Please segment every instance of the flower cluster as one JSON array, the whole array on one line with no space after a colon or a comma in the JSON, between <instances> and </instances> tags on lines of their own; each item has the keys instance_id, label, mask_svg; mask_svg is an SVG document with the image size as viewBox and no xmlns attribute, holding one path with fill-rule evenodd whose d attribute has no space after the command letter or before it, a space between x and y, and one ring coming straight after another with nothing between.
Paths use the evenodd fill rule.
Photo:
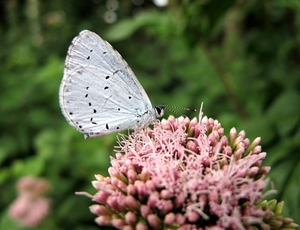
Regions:
<instances>
[{"instance_id":1,"label":"flower cluster","mask_svg":"<svg viewBox=\"0 0 300 230\"><path fill-rule=\"evenodd\" d=\"M49 185L47 181L43 179L35 178L30 176L26 176L21 178L17 183L18 197L11 205L9 209L9 213L12 218L17 222L24 226L29 227L34 227L38 226L41 222L47 215L49 213L50 205L50 200L44 197L45 193L49 190Z\"/></svg>"},{"instance_id":2,"label":"flower cluster","mask_svg":"<svg viewBox=\"0 0 300 230\"><path fill-rule=\"evenodd\" d=\"M120 229L243 229L265 229L289 227L295 228L297 226L291 219L280 216L283 203L277 204L275 200L271 201L264 200L264 195L275 191L271 190L263 193L269 183L266 175L271 168L261 165L267 153L261 151L260 138L257 138L252 142L247 138L244 131L238 133L234 128L230 130L229 137L224 136L224 130L219 122L207 117L191 120L187 118L170 116L167 120L163 120L151 129L149 128L135 132L129 136L121 136L118 149L115 158L111 158L111 165L108 178L97 174L93 185L98 191L92 198L97 203L90 207L91 212L97 215L96 221L100 226L108 225Z\"/></svg>"}]
</instances>

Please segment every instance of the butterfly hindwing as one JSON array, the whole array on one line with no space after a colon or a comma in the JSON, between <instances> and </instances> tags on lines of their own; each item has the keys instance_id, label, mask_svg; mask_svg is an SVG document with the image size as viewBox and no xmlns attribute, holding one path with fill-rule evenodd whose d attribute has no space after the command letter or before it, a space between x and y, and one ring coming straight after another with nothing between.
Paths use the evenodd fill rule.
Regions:
<instances>
[{"instance_id":1,"label":"butterfly hindwing","mask_svg":"<svg viewBox=\"0 0 300 230\"><path fill-rule=\"evenodd\" d=\"M152 109L147 107L148 105L144 103L142 99L135 94L131 92L131 88L123 82L118 80L119 78L101 69L94 67L87 68L79 68L62 81L61 92L64 96L61 100L61 104L62 110L69 123L75 127L81 132L88 134L92 137L92 133L97 133L97 136L105 135L110 133L127 129L134 129L137 123L142 122L140 117L136 114L142 114L146 111ZM120 92L122 88L122 97L119 96Z\"/></svg>"}]
</instances>

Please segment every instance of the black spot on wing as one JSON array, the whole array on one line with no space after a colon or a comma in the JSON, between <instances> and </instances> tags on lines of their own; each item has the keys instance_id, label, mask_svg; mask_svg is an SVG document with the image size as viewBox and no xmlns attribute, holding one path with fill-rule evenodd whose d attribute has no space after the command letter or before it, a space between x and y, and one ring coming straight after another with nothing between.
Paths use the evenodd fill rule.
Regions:
<instances>
[{"instance_id":1,"label":"black spot on wing","mask_svg":"<svg viewBox=\"0 0 300 230\"><path fill-rule=\"evenodd\" d=\"M92 124L97 124L97 123L93 121L93 118L90 119L90 120Z\"/></svg>"},{"instance_id":2,"label":"black spot on wing","mask_svg":"<svg viewBox=\"0 0 300 230\"><path fill-rule=\"evenodd\" d=\"M91 59L90 58L90 56L87 56L87 60ZM90 50L90 54L92 51L94 50Z\"/></svg>"},{"instance_id":3,"label":"black spot on wing","mask_svg":"<svg viewBox=\"0 0 300 230\"><path fill-rule=\"evenodd\" d=\"M87 94L89 93L85 94L85 98L87 98L89 94ZM86 89L87 91L89 88L89 86L85 87Z\"/></svg>"}]
</instances>

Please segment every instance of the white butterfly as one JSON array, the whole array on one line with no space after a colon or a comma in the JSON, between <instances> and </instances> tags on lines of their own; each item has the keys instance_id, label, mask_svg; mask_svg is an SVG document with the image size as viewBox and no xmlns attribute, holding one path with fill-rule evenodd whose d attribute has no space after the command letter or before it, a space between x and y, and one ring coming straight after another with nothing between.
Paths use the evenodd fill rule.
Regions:
<instances>
[{"instance_id":1,"label":"white butterfly","mask_svg":"<svg viewBox=\"0 0 300 230\"><path fill-rule=\"evenodd\" d=\"M162 116L164 112L164 106L153 106L150 101L146 93L131 69L126 62L116 50L107 42L93 32L84 29L78 36L74 38L69 48L65 63L64 74L59 92L60 104L63 114L69 123L85 135L85 138L103 136L115 132L128 129L136 130L146 127L150 124L155 122L156 118Z\"/></svg>"}]
</instances>

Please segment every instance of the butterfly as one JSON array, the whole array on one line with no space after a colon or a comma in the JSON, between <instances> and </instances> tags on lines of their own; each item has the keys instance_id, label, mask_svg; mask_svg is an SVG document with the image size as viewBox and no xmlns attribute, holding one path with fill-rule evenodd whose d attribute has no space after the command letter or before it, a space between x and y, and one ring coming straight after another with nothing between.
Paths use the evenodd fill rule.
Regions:
<instances>
[{"instance_id":1,"label":"butterfly","mask_svg":"<svg viewBox=\"0 0 300 230\"><path fill-rule=\"evenodd\" d=\"M150 101L145 91L131 69L122 57L110 44L95 33L88 30L82 30L78 36L73 39L69 48L65 62L64 73L59 92L59 101L62 112L68 122L79 131L84 133L85 138L98 137L119 131L131 129L136 130L142 129L155 122L157 118L164 114L164 106L153 106Z\"/></svg>"}]
</instances>

